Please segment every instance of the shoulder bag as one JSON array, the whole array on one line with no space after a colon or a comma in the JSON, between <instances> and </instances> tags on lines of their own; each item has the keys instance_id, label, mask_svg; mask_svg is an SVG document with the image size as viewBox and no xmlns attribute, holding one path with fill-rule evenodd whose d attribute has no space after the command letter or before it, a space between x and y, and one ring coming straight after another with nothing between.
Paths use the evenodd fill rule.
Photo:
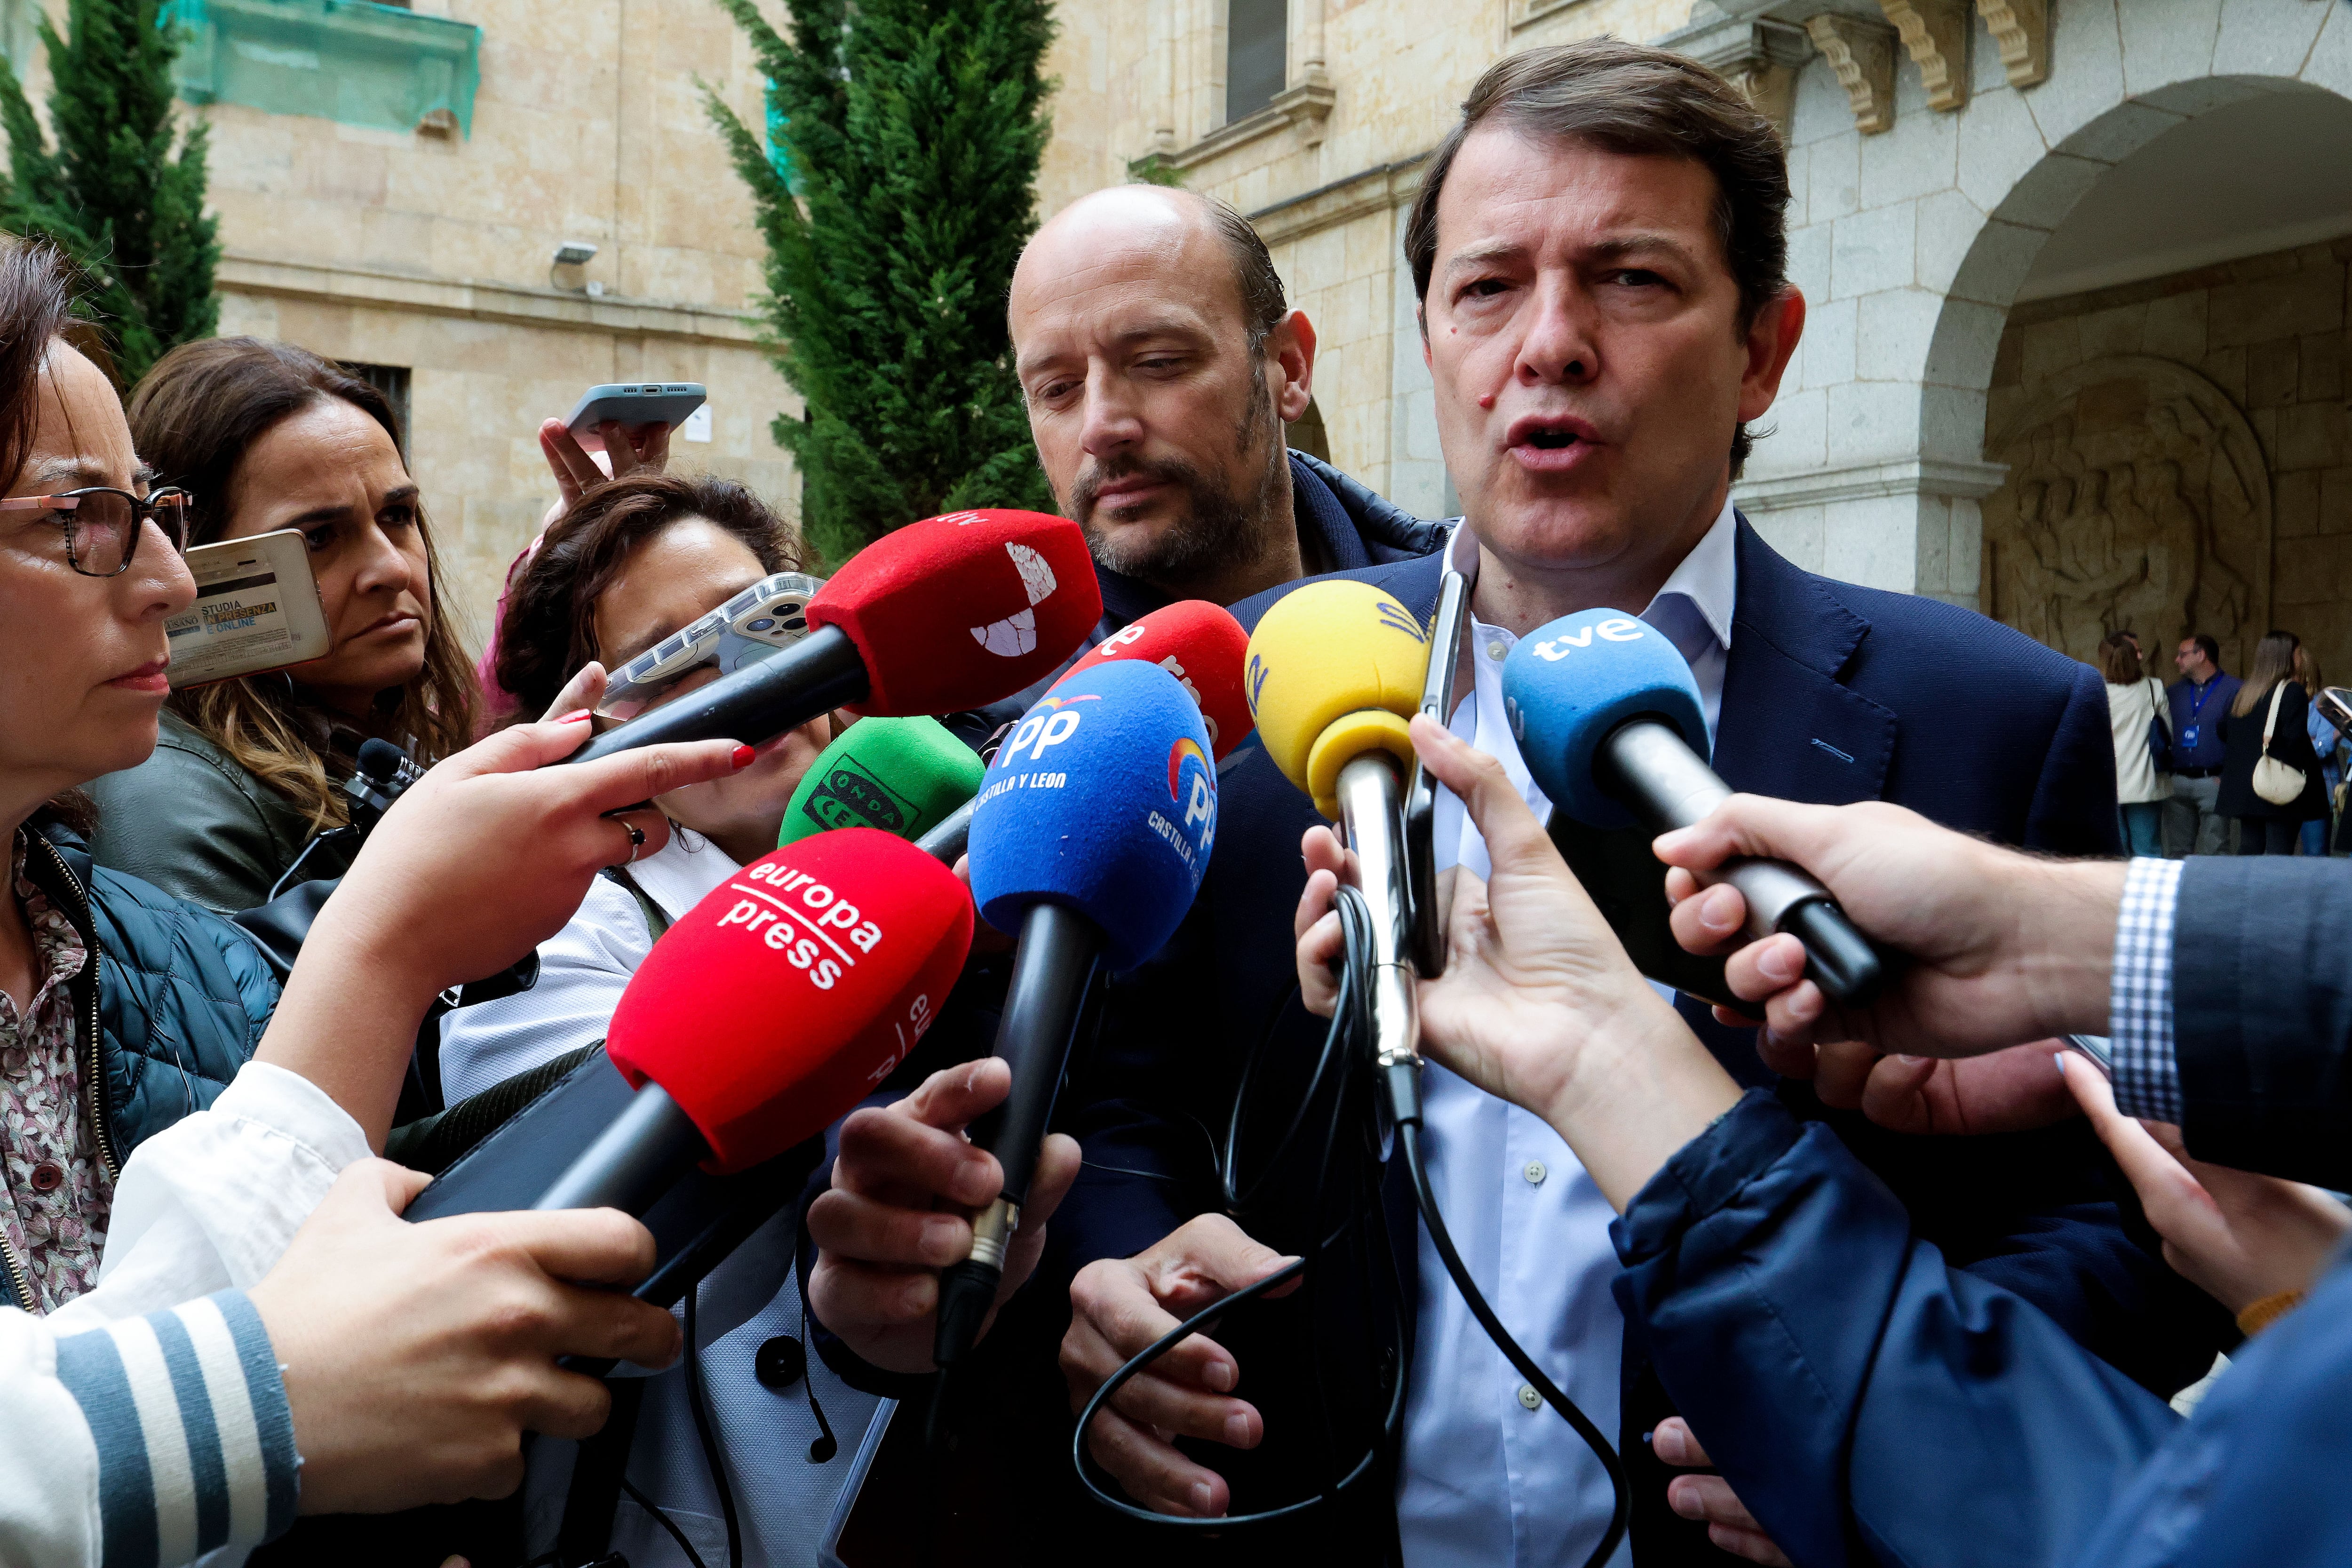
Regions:
<instances>
[{"instance_id":1,"label":"shoulder bag","mask_svg":"<svg viewBox=\"0 0 2352 1568\"><path fill-rule=\"evenodd\" d=\"M2142 683L2141 689L2150 694L2152 706L2147 739L2154 769L2159 774L2170 773L2172 767L2170 753L2171 738L2168 720L2168 702L2161 682L2151 679Z\"/></svg>"},{"instance_id":2,"label":"shoulder bag","mask_svg":"<svg viewBox=\"0 0 2352 1568\"><path fill-rule=\"evenodd\" d=\"M2263 738L2263 751L2254 766L2252 783L2256 795L2270 804L2283 806L2292 805L2301 796L2305 785L2305 774L2268 753L2286 684L2284 679L2274 686Z\"/></svg>"}]
</instances>

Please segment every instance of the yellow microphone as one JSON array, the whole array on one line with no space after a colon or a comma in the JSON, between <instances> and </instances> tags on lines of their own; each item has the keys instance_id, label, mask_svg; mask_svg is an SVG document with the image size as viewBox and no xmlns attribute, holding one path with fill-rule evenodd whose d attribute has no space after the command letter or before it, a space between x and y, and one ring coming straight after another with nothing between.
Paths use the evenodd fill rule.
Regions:
<instances>
[{"instance_id":1,"label":"yellow microphone","mask_svg":"<svg viewBox=\"0 0 2352 1568\"><path fill-rule=\"evenodd\" d=\"M1404 784L1415 762L1407 722L1423 707L1431 662L1430 635L1401 601L1367 583L1328 580L1307 584L1276 602L1262 617L1247 646L1246 688L1260 742L1276 767L1337 825L1352 858L1351 876L1370 913L1374 973L1370 976L1377 1063L1404 1093L1419 1067L1413 929L1414 908L1402 808Z\"/></svg>"}]
</instances>

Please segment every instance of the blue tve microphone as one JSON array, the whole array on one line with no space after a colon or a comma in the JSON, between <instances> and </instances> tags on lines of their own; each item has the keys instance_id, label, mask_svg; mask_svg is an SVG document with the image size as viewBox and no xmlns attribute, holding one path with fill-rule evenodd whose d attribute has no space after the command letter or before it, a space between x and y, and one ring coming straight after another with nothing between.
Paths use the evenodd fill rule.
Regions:
<instances>
[{"instance_id":1,"label":"blue tve microphone","mask_svg":"<svg viewBox=\"0 0 2352 1568\"><path fill-rule=\"evenodd\" d=\"M974 1125L971 1142L997 1155L1004 1172L1001 1196L975 1219L971 1258L943 1271L935 1338L935 1363L951 1368L973 1344L991 1308L1036 1163L1089 982L1098 963L1118 972L1147 959L1171 937L1192 902L1213 843L1217 786L1208 731L1197 706L1174 677L1155 663L1118 659L1071 675L1032 708L1000 747L974 799L969 842L972 893L983 918L1020 938L993 1053L1010 1063L1013 1084L1002 1110Z\"/></svg>"},{"instance_id":2,"label":"blue tve microphone","mask_svg":"<svg viewBox=\"0 0 2352 1568\"><path fill-rule=\"evenodd\" d=\"M1601 608L1549 622L1519 641L1504 663L1503 687L1509 722L1531 775L1559 811L1597 830L1640 825L1654 834L1694 825L1733 792L1706 761L1711 749L1696 683L1682 654L1656 629L1623 612ZM1743 893L1752 936L1785 931L1798 936L1808 952L1808 973L1833 1001L1851 1005L1864 1002L1881 980L1881 958L1816 880L1784 861L1746 858L1727 862L1706 879L1727 882Z\"/></svg>"}]
</instances>

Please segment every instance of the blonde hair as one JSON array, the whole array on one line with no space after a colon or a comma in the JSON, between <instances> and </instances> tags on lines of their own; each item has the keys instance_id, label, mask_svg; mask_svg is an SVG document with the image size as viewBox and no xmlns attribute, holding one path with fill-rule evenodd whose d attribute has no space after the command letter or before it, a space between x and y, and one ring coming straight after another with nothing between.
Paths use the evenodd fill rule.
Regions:
<instances>
[{"instance_id":1,"label":"blonde hair","mask_svg":"<svg viewBox=\"0 0 2352 1568\"><path fill-rule=\"evenodd\" d=\"M2294 678L2294 655L2300 645L2299 637L2290 632L2273 629L2266 634L2256 647L2252 668L2230 710L2232 716L2244 717L2271 694L2272 689L2283 680Z\"/></svg>"}]
</instances>

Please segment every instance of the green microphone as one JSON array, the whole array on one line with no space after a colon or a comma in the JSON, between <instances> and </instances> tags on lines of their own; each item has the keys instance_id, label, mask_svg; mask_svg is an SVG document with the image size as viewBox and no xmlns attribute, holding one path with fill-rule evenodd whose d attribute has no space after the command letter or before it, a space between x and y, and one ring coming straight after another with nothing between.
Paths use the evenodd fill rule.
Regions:
<instances>
[{"instance_id":1,"label":"green microphone","mask_svg":"<svg viewBox=\"0 0 2352 1568\"><path fill-rule=\"evenodd\" d=\"M861 719L829 746L811 766L789 803L781 825L779 848L813 835L842 827L866 826L912 840L926 833L976 795L985 770L981 758L934 719L919 717Z\"/></svg>"}]
</instances>

